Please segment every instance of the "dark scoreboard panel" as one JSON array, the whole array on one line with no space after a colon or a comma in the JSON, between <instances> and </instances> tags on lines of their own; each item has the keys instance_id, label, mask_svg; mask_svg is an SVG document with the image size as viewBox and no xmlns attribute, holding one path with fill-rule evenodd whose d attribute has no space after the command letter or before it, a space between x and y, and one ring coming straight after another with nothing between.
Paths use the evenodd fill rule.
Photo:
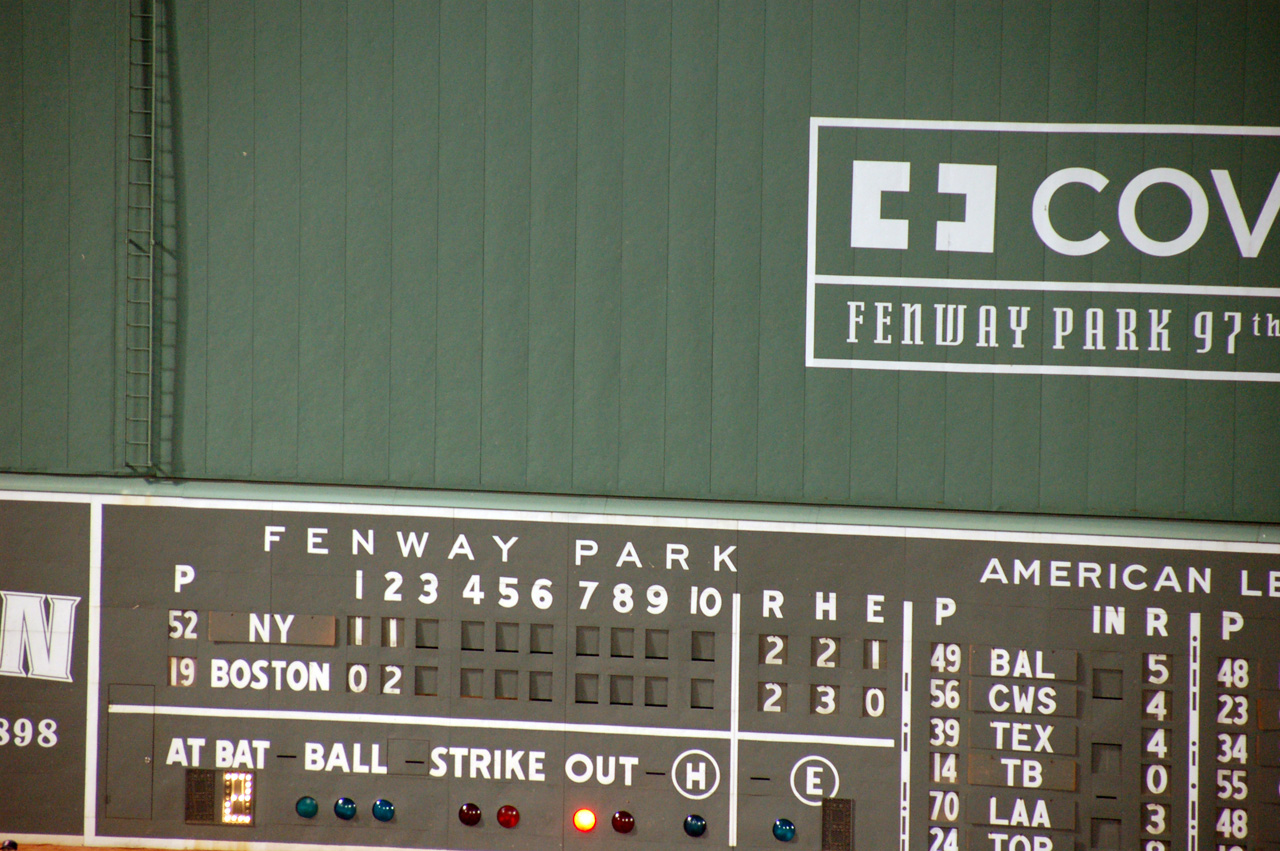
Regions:
<instances>
[{"instance_id":1,"label":"dark scoreboard panel","mask_svg":"<svg viewBox=\"0 0 1280 851\"><path fill-rule=\"evenodd\" d=\"M1195 540L507 511L111 498L72 510L65 536L81 537L85 561L50 563L49 574L81 575L89 597L74 621L89 641L84 711L58 719L59 731L89 724L82 785L55 784L24 831L67 834L52 812L82 813L86 840L122 844L145 840L456 849L730 847L1046 851L1280 848L1280 545ZM33 620L18 639L6 600L3 660L36 653ZM37 709L8 701L15 678L0 678L10 729ZM0 753L6 768L21 750L10 740Z\"/></svg>"}]
</instances>

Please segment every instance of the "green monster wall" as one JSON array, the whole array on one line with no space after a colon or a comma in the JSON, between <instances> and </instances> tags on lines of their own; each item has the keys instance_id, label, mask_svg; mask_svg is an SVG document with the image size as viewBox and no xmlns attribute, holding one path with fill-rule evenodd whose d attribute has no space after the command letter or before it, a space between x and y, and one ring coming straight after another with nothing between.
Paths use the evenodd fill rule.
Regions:
<instances>
[{"instance_id":1,"label":"green monster wall","mask_svg":"<svg viewBox=\"0 0 1280 851\"><path fill-rule=\"evenodd\" d=\"M1276 522L1280 515L1280 383L1108 374L974 373L805 366L811 117L1152 125L1280 126L1280 6L1274 3L1014 2L204 2L177 0L164 8L161 207L154 472L175 477ZM904 131L852 135L843 142L844 195L819 180L819 261L846 275L1276 288L1280 232L1250 258L1237 249L1209 170L1231 170L1247 224L1255 224L1280 166L1280 139L1241 137ZM128 3L28 2L0 6L0 470L123 475L123 217ZM1126 244L1117 227L1117 195L1135 173L1160 166L1185 170L1206 190L1211 213L1203 241L1177 257L1153 258ZM1191 294L1171 323L1172 355L1063 354L1067 365L1196 369L1189 310L1244 313L1249 349L1214 369L1280 374L1280 342L1249 334L1271 295L1225 304ZM961 199L935 200L933 180L943 161L1001 167L993 251L961 254L932 251L935 220L965 218ZM909 251L849 246L848 160L912 161L912 195L884 200L883 217L911 220ZM1112 179L1107 192L1065 191L1054 222L1075 240L1100 229L1112 243L1086 258L1065 258L1034 239L1027 200L1045 175L1064 167L1094 168ZM1166 185L1139 208L1151 237L1168 242L1186 226L1188 201ZM1037 294L1045 318L1028 331L1043 363L1054 362L1049 296ZM1101 290L1076 311L1077 351L1087 304L1116 307ZM1164 303L1147 292L1130 300L1141 316ZM817 330L839 334L843 297Z\"/></svg>"}]
</instances>

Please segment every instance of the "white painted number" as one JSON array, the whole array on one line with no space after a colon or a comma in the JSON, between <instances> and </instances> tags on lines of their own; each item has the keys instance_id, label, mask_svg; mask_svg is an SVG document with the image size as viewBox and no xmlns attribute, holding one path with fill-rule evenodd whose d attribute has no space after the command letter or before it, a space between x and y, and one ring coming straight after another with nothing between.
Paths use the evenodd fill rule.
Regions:
<instances>
[{"instance_id":1,"label":"white painted number","mask_svg":"<svg viewBox=\"0 0 1280 851\"><path fill-rule=\"evenodd\" d=\"M650 585L646 592L646 596L648 603L646 610L649 614L660 614L665 611L668 605L668 594L665 588L659 585Z\"/></svg>"},{"instance_id":2,"label":"white painted number","mask_svg":"<svg viewBox=\"0 0 1280 851\"><path fill-rule=\"evenodd\" d=\"M55 746L58 742L56 721L52 719L43 719L35 723L25 717L14 720L11 727L8 719L0 717L0 746L5 746L11 743L20 748L28 746L33 740L41 747L47 748Z\"/></svg>"},{"instance_id":3,"label":"white painted number","mask_svg":"<svg viewBox=\"0 0 1280 851\"><path fill-rule=\"evenodd\" d=\"M929 796L931 804L929 819L933 821L942 821L953 822L958 819L960 803L958 793L954 791L929 790Z\"/></svg>"},{"instance_id":4,"label":"white painted number","mask_svg":"<svg viewBox=\"0 0 1280 851\"><path fill-rule=\"evenodd\" d=\"M957 718L930 718L931 732L929 743L934 746L957 747L960 737L960 723Z\"/></svg>"},{"instance_id":5,"label":"white painted number","mask_svg":"<svg viewBox=\"0 0 1280 851\"><path fill-rule=\"evenodd\" d=\"M1164 804L1156 803L1145 803L1144 807L1148 819L1142 828L1147 834L1158 835L1166 832L1168 825L1167 821L1168 811Z\"/></svg>"},{"instance_id":6,"label":"white painted number","mask_svg":"<svg viewBox=\"0 0 1280 851\"><path fill-rule=\"evenodd\" d=\"M937 708L957 709L960 704L959 684L957 680L945 679L931 679L929 684L930 698L930 707Z\"/></svg>"},{"instance_id":7,"label":"white painted number","mask_svg":"<svg viewBox=\"0 0 1280 851\"><path fill-rule=\"evenodd\" d=\"M500 596L499 604L501 607L508 608L514 607L518 603L519 597L518 591L516 587L518 583L518 578L514 577L499 577L498 584Z\"/></svg>"},{"instance_id":8,"label":"white painted number","mask_svg":"<svg viewBox=\"0 0 1280 851\"><path fill-rule=\"evenodd\" d=\"M1152 730L1148 730L1149 736L1146 743L1145 748L1146 753L1154 755L1157 759L1165 759L1168 751L1167 738L1167 732L1166 728L1157 728Z\"/></svg>"},{"instance_id":9,"label":"white painted number","mask_svg":"<svg viewBox=\"0 0 1280 851\"><path fill-rule=\"evenodd\" d=\"M1217 677L1218 683L1224 688L1245 689L1249 684L1249 668L1247 659L1239 658L1222 658Z\"/></svg>"},{"instance_id":10,"label":"white painted number","mask_svg":"<svg viewBox=\"0 0 1280 851\"><path fill-rule=\"evenodd\" d=\"M485 594L481 589L480 582L480 576L473 573L464 589L462 596L466 599L471 600L473 604L478 605L483 601Z\"/></svg>"},{"instance_id":11,"label":"white painted number","mask_svg":"<svg viewBox=\"0 0 1280 851\"><path fill-rule=\"evenodd\" d=\"M580 605L580 610L587 610L591 598L595 590L599 586L599 581L585 580L579 580L578 585L584 592Z\"/></svg>"},{"instance_id":12,"label":"white painted number","mask_svg":"<svg viewBox=\"0 0 1280 851\"><path fill-rule=\"evenodd\" d=\"M1144 717L1165 721L1169 714L1168 705L1168 692L1164 690L1155 690L1146 693L1146 698L1144 710Z\"/></svg>"},{"instance_id":13,"label":"white painted number","mask_svg":"<svg viewBox=\"0 0 1280 851\"><path fill-rule=\"evenodd\" d=\"M1166 766L1161 764L1150 764L1145 767L1144 775L1145 794L1158 795L1164 794L1168 788L1168 770Z\"/></svg>"},{"instance_id":14,"label":"white painted number","mask_svg":"<svg viewBox=\"0 0 1280 851\"><path fill-rule=\"evenodd\" d=\"M1216 825L1216 829L1219 834L1229 839L1246 839L1248 835L1248 813L1246 809L1231 808L1221 809Z\"/></svg>"},{"instance_id":15,"label":"white painted number","mask_svg":"<svg viewBox=\"0 0 1280 851\"><path fill-rule=\"evenodd\" d=\"M634 606L633 593L631 586L625 583L618 583L613 590L613 608L619 613L626 614L631 612Z\"/></svg>"},{"instance_id":16,"label":"white painted number","mask_svg":"<svg viewBox=\"0 0 1280 851\"><path fill-rule=\"evenodd\" d=\"M933 647L930 662L931 670L940 673L954 673L960 670L962 658L961 648L957 644L945 643L935 643Z\"/></svg>"},{"instance_id":17,"label":"white painted number","mask_svg":"<svg viewBox=\"0 0 1280 851\"><path fill-rule=\"evenodd\" d=\"M550 590L552 584L551 580L544 578L540 578L533 583L531 594L531 598L534 604L538 609L543 610L548 609L553 603L553 596Z\"/></svg>"},{"instance_id":18,"label":"white painted number","mask_svg":"<svg viewBox=\"0 0 1280 851\"><path fill-rule=\"evenodd\" d=\"M957 764L957 755L953 753L943 753L931 752L932 761L931 782L938 783L956 784L958 779Z\"/></svg>"},{"instance_id":19,"label":"white painted number","mask_svg":"<svg viewBox=\"0 0 1280 851\"><path fill-rule=\"evenodd\" d=\"M760 711L767 712L781 712L780 700L783 694L783 686L778 683L767 682L762 684L763 692L767 693L767 697L762 693L763 700L761 704Z\"/></svg>"},{"instance_id":20,"label":"white painted number","mask_svg":"<svg viewBox=\"0 0 1280 851\"><path fill-rule=\"evenodd\" d=\"M821 652L817 655L813 663L815 667L828 668L832 668L836 666L832 658L836 652L838 647L838 643L835 639L827 637L820 637L816 639L818 646L823 648Z\"/></svg>"},{"instance_id":21,"label":"white painted number","mask_svg":"<svg viewBox=\"0 0 1280 851\"><path fill-rule=\"evenodd\" d=\"M864 694L864 715L868 717L878 717L882 716L885 708L885 700L884 691L879 688L866 688Z\"/></svg>"},{"instance_id":22,"label":"white painted number","mask_svg":"<svg viewBox=\"0 0 1280 851\"><path fill-rule=\"evenodd\" d=\"M384 578L388 583L387 587L384 592L384 601L391 602L398 602L402 601L402 595L399 590L403 582L403 575L396 571L389 571L384 574Z\"/></svg>"},{"instance_id":23,"label":"white painted number","mask_svg":"<svg viewBox=\"0 0 1280 851\"><path fill-rule=\"evenodd\" d=\"M438 578L434 573L426 572L419 575L419 579L423 584L423 590L418 596L419 602L428 605L433 604L436 600L438 596Z\"/></svg>"},{"instance_id":24,"label":"white painted number","mask_svg":"<svg viewBox=\"0 0 1280 851\"><path fill-rule=\"evenodd\" d=\"M383 665L383 680L382 693L392 695L401 693L399 682L403 673L400 667L393 665Z\"/></svg>"},{"instance_id":25,"label":"white painted number","mask_svg":"<svg viewBox=\"0 0 1280 851\"><path fill-rule=\"evenodd\" d=\"M1240 769L1217 769L1217 797L1223 800L1227 799L1244 800L1248 797L1247 771Z\"/></svg>"},{"instance_id":26,"label":"white painted number","mask_svg":"<svg viewBox=\"0 0 1280 851\"><path fill-rule=\"evenodd\" d=\"M366 666L358 664L353 664L348 666L347 679L348 691L355 693L362 693L366 690L368 682L368 672Z\"/></svg>"},{"instance_id":27,"label":"white painted number","mask_svg":"<svg viewBox=\"0 0 1280 851\"><path fill-rule=\"evenodd\" d=\"M1167 666L1168 654L1146 654L1146 682L1157 685L1167 683L1169 676L1169 670Z\"/></svg>"},{"instance_id":28,"label":"white painted number","mask_svg":"<svg viewBox=\"0 0 1280 851\"><path fill-rule=\"evenodd\" d=\"M1226 725L1242 726L1248 723L1249 718L1248 703L1247 697L1240 695L1233 695L1221 694L1218 696L1219 708L1217 722Z\"/></svg>"},{"instance_id":29,"label":"white painted number","mask_svg":"<svg viewBox=\"0 0 1280 851\"><path fill-rule=\"evenodd\" d=\"M169 685L176 687L188 687L194 684L196 673L196 660L192 657L178 657L170 656L169 661Z\"/></svg>"},{"instance_id":30,"label":"white painted number","mask_svg":"<svg viewBox=\"0 0 1280 851\"><path fill-rule=\"evenodd\" d=\"M188 610L168 610L168 622L169 628L168 637L174 639L193 639L197 638L196 629L198 621L197 612Z\"/></svg>"},{"instance_id":31,"label":"white painted number","mask_svg":"<svg viewBox=\"0 0 1280 851\"><path fill-rule=\"evenodd\" d=\"M785 651L786 641L785 637L774 635L767 635L763 637L765 642L769 645L769 649L762 660L764 664L777 665L783 664L783 660L782 655Z\"/></svg>"},{"instance_id":32,"label":"white painted number","mask_svg":"<svg viewBox=\"0 0 1280 851\"><path fill-rule=\"evenodd\" d=\"M698 586L692 586L690 596L690 614L701 614L707 617L713 617L718 614L722 606L722 599L719 590L711 586L700 591Z\"/></svg>"},{"instance_id":33,"label":"white painted number","mask_svg":"<svg viewBox=\"0 0 1280 851\"><path fill-rule=\"evenodd\" d=\"M1219 748L1217 759L1219 763L1236 762L1246 765L1248 757L1248 740L1246 734L1238 734L1218 733L1218 740Z\"/></svg>"},{"instance_id":34,"label":"white painted number","mask_svg":"<svg viewBox=\"0 0 1280 851\"><path fill-rule=\"evenodd\" d=\"M828 685L816 685L814 688L814 712L818 714L827 715L832 714L836 709L836 689Z\"/></svg>"},{"instance_id":35,"label":"white painted number","mask_svg":"<svg viewBox=\"0 0 1280 851\"><path fill-rule=\"evenodd\" d=\"M932 840L929 851L958 851L958 829L954 827L935 827L929 827L929 833Z\"/></svg>"}]
</instances>

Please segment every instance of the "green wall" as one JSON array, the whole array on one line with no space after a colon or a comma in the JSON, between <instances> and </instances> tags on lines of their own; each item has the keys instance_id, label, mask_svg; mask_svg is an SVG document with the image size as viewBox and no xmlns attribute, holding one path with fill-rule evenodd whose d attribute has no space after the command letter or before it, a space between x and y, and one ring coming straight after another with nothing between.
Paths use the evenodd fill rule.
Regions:
<instances>
[{"instance_id":1,"label":"green wall","mask_svg":"<svg viewBox=\"0 0 1280 851\"><path fill-rule=\"evenodd\" d=\"M175 0L170 11L172 94L164 291L169 345L161 345L164 413L158 423L162 472L178 477L1265 521L1280 519L1280 385L1109 377L978 375L805 368L804 359L809 116L1280 126L1280 6L1274 3L1009 2L312 2ZM0 8L0 470L121 473L116 355L117 137L126 4L37 2ZM1000 251L940 265L888 258L874 274L1054 278L1056 258ZM1098 258L1094 280L1143 279L1133 260ZM1280 253L1280 231L1263 250Z\"/></svg>"},{"instance_id":2,"label":"green wall","mask_svg":"<svg viewBox=\"0 0 1280 851\"><path fill-rule=\"evenodd\" d=\"M25 2L0 2L0 469L60 472L110 471L117 466L115 377L116 300L116 147L118 87L123 63L124 20L113 3Z\"/></svg>"}]
</instances>

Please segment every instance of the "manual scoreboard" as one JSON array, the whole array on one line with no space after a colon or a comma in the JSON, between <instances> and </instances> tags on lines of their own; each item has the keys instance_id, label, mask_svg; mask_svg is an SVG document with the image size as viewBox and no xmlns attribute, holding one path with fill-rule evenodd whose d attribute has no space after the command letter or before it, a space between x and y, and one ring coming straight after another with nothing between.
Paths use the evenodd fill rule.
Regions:
<instances>
[{"instance_id":1,"label":"manual scoreboard","mask_svg":"<svg viewBox=\"0 0 1280 851\"><path fill-rule=\"evenodd\" d=\"M176 841L466 849L789 847L826 851L1084 851L1090 849L1273 851L1280 848L1280 545L1253 542L495 510L19 494L0 505L4 606L0 675L0 765L5 769L0 819L13 832L115 844Z\"/></svg>"}]
</instances>

